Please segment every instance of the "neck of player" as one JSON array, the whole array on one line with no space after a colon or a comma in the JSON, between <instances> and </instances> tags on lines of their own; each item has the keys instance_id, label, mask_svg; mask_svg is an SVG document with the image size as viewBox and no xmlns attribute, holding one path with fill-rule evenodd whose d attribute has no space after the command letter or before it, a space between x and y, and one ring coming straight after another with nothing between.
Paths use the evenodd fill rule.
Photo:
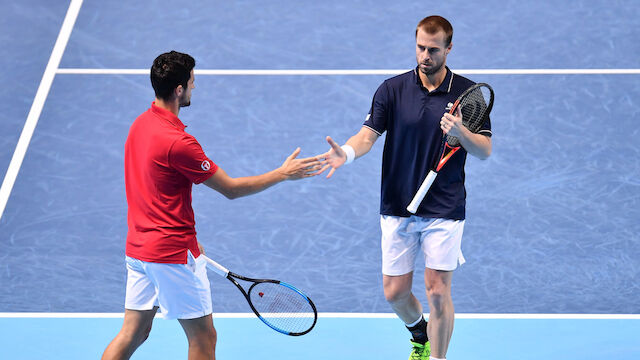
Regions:
<instances>
[{"instance_id":1,"label":"neck of player","mask_svg":"<svg viewBox=\"0 0 640 360\"><path fill-rule=\"evenodd\" d=\"M427 75L419 71L419 75L423 86L430 92L436 89L441 85L444 80L446 76L447 71L446 70L446 66L443 64L439 71L433 74Z\"/></svg>"},{"instance_id":2,"label":"neck of player","mask_svg":"<svg viewBox=\"0 0 640 360\"><path fill-rule=\"evenodd\" d=\"M174 97L174 99L173 100L167 101L160 99L156 98L155 101L155 105L171 112L176 116L178 116L178 115L180 108L178 99Z\"/></svg>"}]
</instances>

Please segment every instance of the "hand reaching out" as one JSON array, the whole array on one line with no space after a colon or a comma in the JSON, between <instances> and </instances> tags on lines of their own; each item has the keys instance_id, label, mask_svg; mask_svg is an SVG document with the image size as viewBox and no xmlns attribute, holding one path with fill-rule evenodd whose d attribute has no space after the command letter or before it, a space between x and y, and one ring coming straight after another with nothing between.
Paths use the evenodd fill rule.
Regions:
<instances>
[{"instance_id":1,"label":"hand reaching out","mask_svg":"<svg viewBox=\"0 0 640 360\"><path fill-rule=\"evenodd\" d=\"M300 159L296 159L302 149L298 148L287 158L279 169L280 172L284 175L287 180L298 180L304 178L311 177L319 174L318 170L323 166L323 162L319 160L319 157L311 157Z\"/></svg>"},{"instance_id":2,"label":"hand reaching out","mask_svg":"<svg viewBox=\"0 0 640 360\"><path fill-rule=\"evenodd\" d=\"M330 167L331 169L326 177L329 178L332 176L336 169L342 166L346 161L347 156L343 149L329 136L325 137L331 148L329 151L321 155L316 156L323 159L322 163L323 167L316 175L320 174Z\"/></svg>"}]
</instances>

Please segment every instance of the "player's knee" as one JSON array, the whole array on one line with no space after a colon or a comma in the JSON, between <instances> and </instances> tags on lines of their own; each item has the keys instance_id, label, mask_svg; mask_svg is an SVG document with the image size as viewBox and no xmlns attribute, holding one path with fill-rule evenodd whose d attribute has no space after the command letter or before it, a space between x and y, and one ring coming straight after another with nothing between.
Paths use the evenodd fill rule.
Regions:
<instances>
[{"instance_id":1,"label":"player's knee","mask_svg":"<svg viewBox=\"0 0 640 360\"><path fill-rule=\"evenodd\" d=\"M441 287L435 286L437 287L432 287L427 289L427 294L429 301L430 306L437 311L442 311L451 301L451 295L446 287Z\"/></svg>"},{"instance_id":2,"label":"player's knee","mask_svg":"<svg viewBox=\"0 0 640 360\"><path fill-rule=\"evenodd\" d=\"M201 354L206 359L215 359L216 337L211 337L206 339L202 339L199 341L189 342L189 353Z\"/></svg>"},{"instance_id":3,"label":"player's knee","mask_svg":"<svg viewBox=\"0 0 640 360\"><path fill-rule=\"evenodd\" d=\"M217 341L217 333L214 327L206 331L200 332L197 336L193 336L189 338L189 346L194 348L198 348L202 352L211 355L215 354L215 349Z\"/></svg>"},{"instance_id":4,"label":"player's knee","mask_svg":"<svg viewBox=\"0 0 640 360\"><path fill-rule=\"evenodd\" d=\"M152 325L147 326L149 327L137 328L127 328L122 330L120 335L125 342L136 349L139 346L145 341L147 340L150 334Z\"/></svg>"},{"instance_id":5,"label":"player's knee","mask_svg":"<svg viewBox=\"0 0 640 360\"><path fill-rule=\"evenodd\" d=\"M393 288L389 287L385 287L384 290L385 299L390 303L396 303L408 300L409 299L411 295L411 290L407 291L403 289Z\"/></svg>"}]
</instances>

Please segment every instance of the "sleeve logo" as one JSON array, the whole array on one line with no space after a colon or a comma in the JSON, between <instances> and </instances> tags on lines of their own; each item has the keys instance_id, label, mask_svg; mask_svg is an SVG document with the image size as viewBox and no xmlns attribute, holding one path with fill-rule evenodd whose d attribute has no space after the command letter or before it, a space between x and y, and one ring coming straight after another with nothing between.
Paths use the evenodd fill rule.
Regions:
<instances>
[{"instance_id":1,"label":"sleeve logo","mask_svg":"<svg viewBox=\"0 0 640 360\"><path fill-rule=\"evenodd\" d=\"M208 160L204 160L201 164L201 166L202 170L206 171L210 170L211 166L210 162Z\"/></svg>"}]
</instances>

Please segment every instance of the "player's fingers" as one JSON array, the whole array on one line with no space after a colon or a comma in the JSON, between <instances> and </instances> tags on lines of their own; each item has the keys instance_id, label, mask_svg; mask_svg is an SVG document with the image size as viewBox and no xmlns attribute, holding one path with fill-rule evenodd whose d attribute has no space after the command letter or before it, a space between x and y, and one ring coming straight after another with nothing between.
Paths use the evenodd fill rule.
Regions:
<instances>
[{"instance_id":1,"label":"player's fingers","mask_svg":"<svg viewBox=\"0 0 640 360\"><path fill-rule=\"evenodd\" d=\"M286 159L290 160L295 159L297 157L301 150L299 146L298 148L296 148L292 154Z\"/></svg>"},{"instance_id":2,"label":"player's fingers","mask_svg":"<svg viewBox=\"0 0 640 360\"><path fill-rule=\"evenodd\" d=\"M308 166L303 169L307 171L308 172L314 172L322 168L322 166L320 165L314 165L312 166Z\"/></svg>"},{"instance_id":3,"label":"player's fingers","mask_svg":"<svg viewBox=\"0 0 640 360\"><path fill-rule=\"evenodd\" d=\"M316 159L317 158L322 161L326 160L329 156L329 152L324 153L319 155L316 155Z\"/></svg>"},{"instance_id":4,"label":"player's fingers","mask_svg":"<svg viewBox=\"0 0 640 360\"><path fill-rule=\"evenodd\" d=\"M322 173L331 166L327 164L327 165L324 166L315 174L318 175Z\"/></svg>"},{"instance_id":5,"label":"player's fingers","mask_svg":"<svg viewBox=\"0 0 640 360\"><path fill-rule=\"evenodd\" d=\"M310 157L301 159L298 160L305 164L316 163L320 163L318 162L322 161L319 157L315 156L314 157Z\"/></svg>"},{"instance_id":6,"label":"player's fingers","mask_svg":"<svg viewBox=\"0 0 640 360\"><path fill-rule=\"evenodd\" d=\"M320 173L319 170L322 167L318 166L314 166L314 167L307 169L306 173L305 171L305 176L308 177L310 177L318 175Z\"/></svg>"},{"instance_id":7,"label":"player's fingers","mask_svg":"<svg viewBox=\"0 0 640 360\"><path fill-rule=\"evenodd\" d=\"M326 162L330 155L330 152L328 152L318 155L315 156L315 157L318 161L325 162Z\"/></svg>"},{"instance_id":8,"label":"player's fingers","mask_svg":"<svg viewBox=\"0 0 640 360\"><path fill-rule=\"evenodd\" d=\"M326 177L326 178L330 178L333 174L335 172L336 168L332 168Z\"/></svg>"}]
</instances>

